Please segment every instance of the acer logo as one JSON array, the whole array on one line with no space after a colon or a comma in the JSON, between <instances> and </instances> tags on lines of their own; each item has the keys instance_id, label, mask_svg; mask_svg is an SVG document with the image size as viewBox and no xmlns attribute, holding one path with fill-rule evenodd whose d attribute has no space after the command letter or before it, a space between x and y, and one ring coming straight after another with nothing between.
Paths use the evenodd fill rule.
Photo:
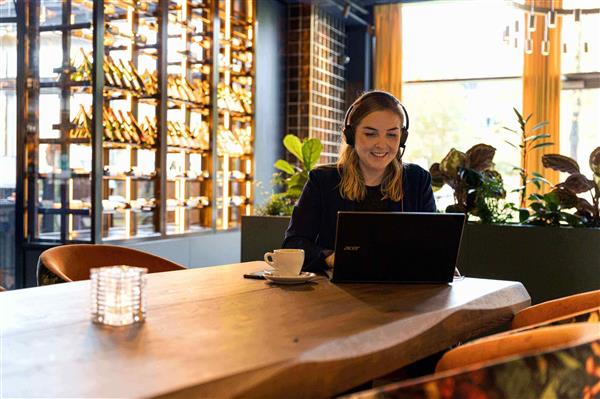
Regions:
<instances>
[{"instance_id":1,"label":"acer logo","mask_svg":"<svg viewBox=\"0 0 600 399\"><path fill-rule=\"evenodd\" d=\"M344 246L344 251L358 251L360 248L360 246Z\"/></svg>"}]
</instances>

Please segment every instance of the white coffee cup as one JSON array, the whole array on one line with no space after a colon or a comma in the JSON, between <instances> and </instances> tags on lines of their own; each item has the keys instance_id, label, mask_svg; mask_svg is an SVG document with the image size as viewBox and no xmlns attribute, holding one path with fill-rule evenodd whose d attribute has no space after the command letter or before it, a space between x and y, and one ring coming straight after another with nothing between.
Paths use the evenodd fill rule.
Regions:
<instances>
[{"instance_id":1,"label":"white coffee cup","mask_svg":"<svg viewBox=\"0 0 600 399\"><path fill-rule=\"evenodd\" d=\"M264 254L264 261L274 268L276 273L282 276L299 276L304 260L304 250L300 249L277 249L272 252L268 252Z\"/></svg>"}]
</instances>

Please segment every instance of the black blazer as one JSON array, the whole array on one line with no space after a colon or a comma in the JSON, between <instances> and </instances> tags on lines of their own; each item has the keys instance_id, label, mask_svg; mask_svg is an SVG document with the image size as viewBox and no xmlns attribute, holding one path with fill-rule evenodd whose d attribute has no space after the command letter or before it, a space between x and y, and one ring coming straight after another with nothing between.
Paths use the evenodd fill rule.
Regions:
<instances>
[{"instance_id":1,"label":"black blazer","mask_svg":"<svg viewBox=\"0 0 600 399\"><path fill-rule=\"evenodd\" d=\"M290 223L285 233L283 248L302 248L305 252L304 271L320 271L325 270L326 266L324 259L334 250L337 218L337 211L353 211L356 207L356 202L342 198L339 191L341 177L335 165L325 165L311 171L307 182L297 203L294 208ZM404 197L403 204L388 199L388 211L421 212L436 212L436 207L431 186L431 174L418 165L405 163L403 179Z\"/></svg>"}]
</instances>

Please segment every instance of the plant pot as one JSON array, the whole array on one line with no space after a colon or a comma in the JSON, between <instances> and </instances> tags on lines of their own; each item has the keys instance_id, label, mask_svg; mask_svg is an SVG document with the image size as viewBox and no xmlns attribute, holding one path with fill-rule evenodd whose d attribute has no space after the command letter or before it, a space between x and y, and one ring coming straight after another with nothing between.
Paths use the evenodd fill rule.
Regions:
<instances>
[{"instance_id":1,"label":"plant pot","mask_svg":"<svg viewBox=\"0 0 600 399\"><path fill-rule=\"evenodd\" d=\"M290 216L242 216L241 233L241 262L263 260L264 253L280 248L284 239L284 233L288 226L290 220Z\"/></svg>"},{"instance_id":2,"label":"plant pot","mask_svg":"<svg viewBox=\"0 0 600 399\"><path fill-rule=\"evenodd\" d=\"M468 277L476 277L518 281L522 282L530 294L533 304L573 294L600 289L600 229L590 228L545 227L513 225L495 225L467 224L464 231L458 265L461 272Z\"/></svg>"}]
</instances>

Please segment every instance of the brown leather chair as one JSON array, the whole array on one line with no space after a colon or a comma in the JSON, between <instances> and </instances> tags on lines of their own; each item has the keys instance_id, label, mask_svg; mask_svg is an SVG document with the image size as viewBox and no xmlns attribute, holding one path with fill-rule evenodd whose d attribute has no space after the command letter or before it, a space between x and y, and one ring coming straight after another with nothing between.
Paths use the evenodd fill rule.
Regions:
<instances>
[{"instance_id":1,"label":"brown leather chair","mask_svg":"<svg viewBox=\"0 0 600 399\"><path fill-rule=\"evenodd\" d=\"M0 292L6 291L6 289L4 287L0 286Z\"/></svg>"},{"instance_id":2,"label":"brown leather chair","mask_svg":"<svg viewBox=\"0 0 600 399\"><path fill-rule=\"evenodd\" d=\"M444 354L436 366L436 373L458 368L471 366L480 363L493 362L516 355L525 356L551 349L576 345L600 339L600 323L575 323L565 325L545 327L508 334L502 334L485 338L453 349Z\"/></svg>"},{"instance_id":3,"label":"brown leather chair","mask_svg":"<svg viewBox=\"0 0 600 399\"><path fill-rule=\"evenodd\" d=\"M38 286L67 282L86 280L90 278L90 268L118 265L127 265L147 268L149 273L182 270L186 268L183 266L158 256L134 249L120 246L108 245L75 244L55 247L43 252L38 259L37 270L37 280Z\"/></svg>"},{"instance_id":4,"label":"brown leather chair","mask_svg":"<svg viewBox=\"0 0 600 399\"><path fill-rule=\"evenodd\" d=\"M511 325L511 329L519 329L549 322L566 317L570 315L584 312L588 310L600 307L600 290L597 290L569 296L541 303L522 310L515 315Z\"/></svg>"}]
</instances>

